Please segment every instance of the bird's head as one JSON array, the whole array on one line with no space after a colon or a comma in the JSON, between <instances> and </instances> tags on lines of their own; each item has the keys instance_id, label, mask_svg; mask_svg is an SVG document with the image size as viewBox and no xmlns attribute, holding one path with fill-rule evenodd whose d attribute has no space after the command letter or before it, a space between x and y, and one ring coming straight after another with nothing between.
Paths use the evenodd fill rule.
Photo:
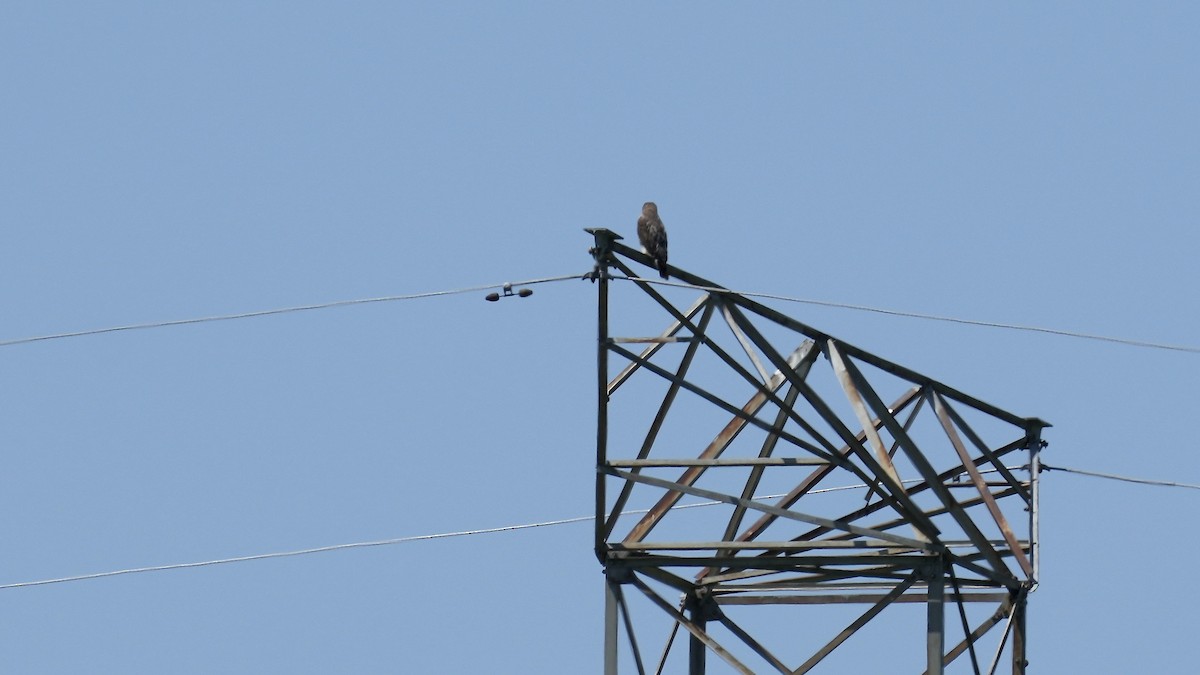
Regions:
<instances>
[{"instance_id":1,"label":"bird's head","mask_svg":"<svg viewBox=\"0 0 1200 675\"><path fill-rule=\"evenodd\" d=\"M645 202L643 206L642 213L647 216L657 216L657 205L653 202Z\"/></svg>"}]
</instances>

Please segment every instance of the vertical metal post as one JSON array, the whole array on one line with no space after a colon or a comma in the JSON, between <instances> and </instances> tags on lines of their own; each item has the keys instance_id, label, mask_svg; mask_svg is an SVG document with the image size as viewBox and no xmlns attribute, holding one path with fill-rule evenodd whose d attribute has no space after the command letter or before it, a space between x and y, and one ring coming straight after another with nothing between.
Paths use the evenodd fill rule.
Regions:
<instances>
[{"instance_id":1,"label":"vertical metal post","mask_svg":"<svg viewBox=\"0 0 1200 675\"><path fill-rule=\"evenodd\" d=\"M605 540L607 441L608 368L608 267L610 263L610 243L621 236L606 229L598 228L586 230L594 235L595 244L591 251L596 263L590 280L598 284L597 361L597 409L596 486L594 526L595 530L594 541L595 553L605 569L604 675L618 675L619 636L618 615L620 609L616 575L626 573L622 570L614 570L608 564Z\"/></svg>"},{"instance_id":2,"label":"vertical metal post","mask_svg":"<svg viewBox=\"0 0 1200 675\"><path fill-rule=\"evenodd\" d=\"M1041 470L1040 453L1042 444L1041 437L1041 425L1028 430L1029 444L1030 498L1029 509L1030 523L1029 527L1030 547L1029 555L1032 567L1031 580L1031 590L1037 586L1040 581L1040 545L1039 528L1040 474Z\"/></svg>"},{"instance_id":3,"label":"vertical metal post","mask_svg":"<svg viewBox=\"0 0 1200 675\"><path fill-rule=\"evenodd\" d=\"M930 559L927 569L927 675L944 675L945 600L944 593L945 586L943 557L939 555Z\"/></svg>"},{"instance_id":4,"label":"vertical metal post","mask_svg":"<svg viewBox=\"0 0 1200 675\"><path fill-rule=\"evenodd\" d=\"M604 675L618 675L618 599L615 587L616 582L606 574L605 580L604 657Z\"/></svg>"},{"instance_id":5,"label":"vertical metal post","mask_svg":"<svg viewBox=\"0 0 1200 675\"><path fill-rule=\"evenodd\" d=\"M598 340L597 369L598 379L597 401L598 405L597 416L596 480L595 525L595 551L600 560L604 561L605 543L604 539L606 508L606 476L605 472L607 436L607 413L608 393L607 389L608 367L608 327L607 323L608 305L608 287L607 268L600 267L598 312Z\"/></svg>"},{"instance_id":6,"label":"vertical metal post","mask_svg":"<svg viewBox=\"0 0 1200 675\"><path fill-rule=\"evenodd\" d=\"M1026 622L1027 594L1021 593L1015 604L1013 611L1012 671L1013 675L1025 675L1028 663L1026 651L1027 647L1026 636Z\"/></svg>"},{"instance_id":7,"label":"vertical metal post","mask_svg":"<svg viewBox=\"0 0 1200 675\"><path fill-rule=\"evenodd\" d=\"M707 653L705 644L695 635L691 635L689 642L689 675L705 675L706 669L706 657ZM689 594L688 603L690 607L690 620L702 631L706 631L707 611L694 595Z\"/></svg>"},{"instance_id":8,"label":"vertical metal post","mask_svg":"<svg viewBox=\"0 0 1200 675\"><path fill-rule=\"evenodd\" d=\"M613 240L621 239L620 235L603 228L589 228L588 232L595 236L595 244L591 251L596 261L591 280L598 284L597 359L597 421L595 527L594 541L595 553L603 565L605 561L606 476L608 379L608 288L609 282L608 267L610 263L610 246Z\"/></svg>"}]
</instances>

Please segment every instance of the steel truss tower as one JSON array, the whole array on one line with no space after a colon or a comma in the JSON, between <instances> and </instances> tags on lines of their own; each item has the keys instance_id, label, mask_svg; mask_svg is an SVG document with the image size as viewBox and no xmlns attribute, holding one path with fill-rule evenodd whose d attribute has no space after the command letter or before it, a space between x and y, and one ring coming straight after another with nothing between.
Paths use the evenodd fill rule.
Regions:
<instances>
[{"instance_id":1,"label":"steel truss tower","mask_svg":"<svg viewBox=\"0 0 1200 675\"><path fill-rule=\"evenodd\" d=\"M1038 563L1038 477L1043 421L1010 413L833 337L684 270L670 267L671 278L703 289L663 286L639 277L634 269L653 268L653 261L606 229L592 229L598 294L598 382L595 549L606 574L604 673L706 672L707 665L723 665L721 672L805 673L825 667L837 670L840 657L871 660L870 672L943 674L949 664L973 673L1026 672L1026 595L1036 587ZM866 634L886 623L888 631L925 644L910 654L877 649ZM610 294L620 292L622 313L610 312Z\"/></svg>"}]
</instances>

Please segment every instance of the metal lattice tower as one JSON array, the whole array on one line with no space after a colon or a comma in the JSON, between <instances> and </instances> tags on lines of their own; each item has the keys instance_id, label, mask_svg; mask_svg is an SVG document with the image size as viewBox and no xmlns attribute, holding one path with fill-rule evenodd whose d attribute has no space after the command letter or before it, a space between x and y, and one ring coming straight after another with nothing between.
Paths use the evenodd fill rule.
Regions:
<instances>
[{"instance_id":1,"label":"metal lattice tower","mask_svg":"<svg viewBox=\"0 0 1200 675\"><path fill-rule=\"evenodd\" d=\"M874 619L924 606L923 630L910 630L927 675L941 674L952 661L981 673L996 673L1006 659L1013 674L1026 672L1026 597L1038 582L1038 478L1043 420L1020 417L831 336L681 269L669 268L672 278L707 290L675 291L640 279L634 269L654 262L607 229L592 229L598 294L598 404L595 550L606 576L605 674L630 666L640 673L705 672L709 659L739 672L806 673L832 663L831 654ZM610 296L613 274L631 279L621 287L649 308L633 320L657 317L652 331L611 335ZM880 652L878 672L899 672L900 655ZM667 296L684 293L695 299L685 307ZM829 611L840 623L812 618Z\"/></svg>"}]
</instances>

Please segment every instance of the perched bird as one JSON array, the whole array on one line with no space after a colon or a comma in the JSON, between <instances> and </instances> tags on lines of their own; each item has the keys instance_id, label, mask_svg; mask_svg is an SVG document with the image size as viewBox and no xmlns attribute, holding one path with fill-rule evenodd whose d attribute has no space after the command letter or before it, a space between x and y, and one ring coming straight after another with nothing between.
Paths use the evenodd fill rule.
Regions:
<instances>
[{"instance_id":1,"label":"perched bird","mask_svg":"<svg viewBox=\"0 0 1200 675\"><path fill-rule=\"evenodd\" d=\"M668 253L668 244L666 230L658 214L657 205L653 202L647 202L643 205L642 214L638 220L637 227L638 237L644 252L653 258L662 279L668 279L667 265Z\"/></svg>"}]
</instances>

